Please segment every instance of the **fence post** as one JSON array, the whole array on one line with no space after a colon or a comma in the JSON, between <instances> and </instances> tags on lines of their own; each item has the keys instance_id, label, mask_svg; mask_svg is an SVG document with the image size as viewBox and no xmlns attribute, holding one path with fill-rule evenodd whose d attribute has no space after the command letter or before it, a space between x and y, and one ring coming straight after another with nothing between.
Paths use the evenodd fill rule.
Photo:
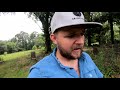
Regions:
<instances>
[{"instance_id":1,"label":"fence post","mask_svg":"<svg viewBox=\"0 0 120 90\"><path fill-rule=\"evenodd\" d=\"M36 53L35 52L31 52L31 60L36 60Z\"/></svg>"}]
</instances>

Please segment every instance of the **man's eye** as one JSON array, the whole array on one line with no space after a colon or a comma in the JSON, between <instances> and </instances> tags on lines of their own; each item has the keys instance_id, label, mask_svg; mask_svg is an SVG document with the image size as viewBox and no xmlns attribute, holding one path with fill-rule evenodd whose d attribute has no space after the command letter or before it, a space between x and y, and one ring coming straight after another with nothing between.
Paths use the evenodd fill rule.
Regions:
<instances>
[{"instance_id":1,"label":"man's eye","mask_svg":"<svg viewBox=\"0 0 120 90\"><path fill-rule=\"evenodd\" d=\"M67 36L68 38L72 38L74 36Z\"/></svg>"},{"instance_id":2,"label":"man's eye","mask_svg":"<svg viewBox=\"0 0 120 90\"><path fill-rule=\"evenodd\" d=\"M64 37L71 38L72 38L76 35L69 35L67 36Z\"/></svg>"},{"instance_id":3,"label":"man's eye","mask_svg":"<svg viewBox=\"0 0 120 90\"><path fill-rule=\"evenodd\" d=\"M64 37L68 38L72 38L85 35L85 33L81 33L79 34L68 35Z\"/></svg>"},{"instance_id":4,"label":"man's eye","mask_svg":"<svg viewBox=\"0 0 120 90\"><path fill-rule=\"evenodd\" d=\"M70 35L67 37L71 38L75 37L75 35Z\"/></svg>"},{"instance_id":5,"label":"man's eye","mask_svg":"<svg viewBox=\"0 0 120 90\"><path fill-rule=\"evenodd\" d=\"M80 33L81 36L85 35L85 33Z\"/></svg>"}]
</instances>

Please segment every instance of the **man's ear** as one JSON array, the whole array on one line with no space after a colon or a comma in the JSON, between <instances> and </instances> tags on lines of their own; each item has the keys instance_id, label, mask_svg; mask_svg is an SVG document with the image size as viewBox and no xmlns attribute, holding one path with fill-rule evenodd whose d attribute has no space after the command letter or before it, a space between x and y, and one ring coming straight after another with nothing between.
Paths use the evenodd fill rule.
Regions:
<instances>
[{"instance_id":1,"label":"man's ear","mask_svg":"<svg viewBox=\"0 0 120 90\"><path fill-rule=\"evenodd\" d=\"M55 34L51 34L50 37L51 41L55 44L57 44L57 40Z\"/></svg>"}]
</instances>

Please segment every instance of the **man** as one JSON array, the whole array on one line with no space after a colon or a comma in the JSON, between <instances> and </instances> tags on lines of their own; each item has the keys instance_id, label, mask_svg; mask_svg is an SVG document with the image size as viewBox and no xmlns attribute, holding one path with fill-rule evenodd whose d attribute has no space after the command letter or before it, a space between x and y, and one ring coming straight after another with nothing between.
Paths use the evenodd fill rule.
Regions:
<instances>
[{"instance_id":1,"label":"man","mask_svg":"<svg viewBox=\"0 0 120 90\"><path fill-rule=\"evenodd\" d=\"M34 65L30 68L30 72L28 76L28 78L103 78L103 75L95 64L92 60L90 56L85 52L83 52L83 50L85 38L84 36L86 28L91 27L103 26L102 25L102 24L95 22L85 22L82 12L55 12L51 21L51 33L50 37L53 43L56 44L56 47L51 54L47 56Z\"/></svg>"}]
</instances>

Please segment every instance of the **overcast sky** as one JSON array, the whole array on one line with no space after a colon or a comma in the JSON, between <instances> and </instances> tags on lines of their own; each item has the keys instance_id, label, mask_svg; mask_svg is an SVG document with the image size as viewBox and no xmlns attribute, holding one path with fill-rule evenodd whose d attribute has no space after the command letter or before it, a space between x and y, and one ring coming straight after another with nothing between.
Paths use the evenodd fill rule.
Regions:
<instances>
[{"instance_id":1,"label":"overcast sky","mask_svg":"<svg viewBox=\"0 0 120 90\"><path fill-rule=\"evenodd\" d=\"M12 38L17 34L21 32L19 31L23 31L29 34L30 34L34 31L37 31L38 33L42 33L41 27L42 27L41 23L39 20L37 23L33 22L35 21L31 19L33 18L28 18L26 14L23 13L25 12L17 12L14 14L5 14L5 15L1 13L0 14L0 40L8 40Z\"/></svg>"}]
</instances>

